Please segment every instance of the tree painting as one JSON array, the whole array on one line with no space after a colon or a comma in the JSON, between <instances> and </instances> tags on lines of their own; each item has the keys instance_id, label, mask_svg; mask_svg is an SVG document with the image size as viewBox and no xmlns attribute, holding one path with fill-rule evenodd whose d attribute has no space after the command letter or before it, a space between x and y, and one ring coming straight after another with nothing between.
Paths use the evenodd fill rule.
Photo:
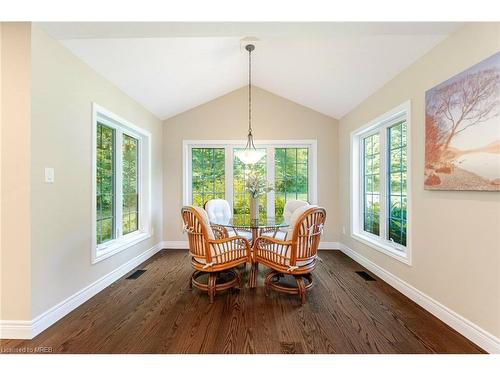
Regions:
<instances>
[{"instance_id":1,"label":"tree painting","mask_svg":"<svg viewBox=\"0 0 500 375\"><path fill-rule=\"evenodd\" d=\"M426 92L425 147L425 188L435 190L465 190L500 191L500 51L494 55L442 83Z\"/></svg>"}]
</instances>

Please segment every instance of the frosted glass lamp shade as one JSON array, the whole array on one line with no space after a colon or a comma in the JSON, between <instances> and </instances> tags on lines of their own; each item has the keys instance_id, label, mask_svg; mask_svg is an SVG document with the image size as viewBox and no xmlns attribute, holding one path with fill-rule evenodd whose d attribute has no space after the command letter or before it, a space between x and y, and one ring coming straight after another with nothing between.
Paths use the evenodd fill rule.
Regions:
<instances>
[{"instance_id":1,"label":"frosted glass lamp shade","mask_svg":"<svg viewBox=\"0 0 500 375\"><path fill-rule=\"evenodd\" d=\"M245 165L250 164L254 164L261 160L264 155L265 155L265 151L263 150L258 150L250 148L245 148L244 150L240 150L235 152L235 154L241 162L245 164Z\"/></svg>"}]
</instances>

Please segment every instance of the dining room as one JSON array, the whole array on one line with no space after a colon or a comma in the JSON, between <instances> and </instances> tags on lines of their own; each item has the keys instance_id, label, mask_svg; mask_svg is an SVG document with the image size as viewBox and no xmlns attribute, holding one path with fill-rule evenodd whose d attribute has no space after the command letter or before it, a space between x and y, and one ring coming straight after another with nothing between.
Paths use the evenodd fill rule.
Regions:
<instances>
[{"instance_id":1,"label":"dining room","mask_svg":"<svg viewBox=\"0 0 500 375\"><path fill-rule=\"evenodd\" d=\"M1 353L136 354L473 354L500 353L499 287L500 165L499 149L500 26L498 22L63 22L0 22L1 71L2 261L0 344Z\"/></svg>"}]
</instances>

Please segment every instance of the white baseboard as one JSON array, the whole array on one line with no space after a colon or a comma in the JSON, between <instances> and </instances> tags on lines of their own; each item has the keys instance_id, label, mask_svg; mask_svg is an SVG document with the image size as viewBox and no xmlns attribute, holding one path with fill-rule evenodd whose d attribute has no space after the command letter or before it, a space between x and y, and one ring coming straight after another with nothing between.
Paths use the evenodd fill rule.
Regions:
<instances>
[{"instance_id":1,"label":"white baseboard","mask_svg":"<svg viewBox=\"0 0 500 375\"><path fill-rule=\"evenodd\" d=\"M5 339L31 339L49 327L60 319L85 302L117 280L161 250L163 243L160 243L138 255L111 272L69 297L30 321L0 321L0 338Z\"/></svg>"},{"instance_id":2,"label":"white baseboard","mask_svg":"<svg viewBox=\"0 0 500 375\"><path fill-rule=\"evenodd\" d=\"M345 254L372 272L393 287L445 323L489 353L500 353L500 338L496 337L452 310L432 298L409 284L345 245L340 243L339 249Z\"/></svg>"},{"instance_id":3,"label":"white baseboard","mask_svg":"<svg viewBox=\"0 0 500 375\"><path fill-rule=\"evenodd\" d=\"M167 249L188 249L188 241L164 241L162 244L162 248ZM340 249L341 244L337 242L322 242L324 241L320 242L319 249L330 250L336 250Z\"/></svg>"},{"instance_id":4,"label":"white baseboard","mask_svg":"<svg viewBox=\"0 0 500 375\"><path fill-rule=\"evenodd\" d=\"M337 242L329 242L321 241L319 245L319 249L324 250L340 250L340 248L341 244Z\"/></svg>"},{"instance_id":5,"label":"white baseboard","mask_svg":"<svg viewBox=\"0 0 500 375\"><path fill-rule=\"evenodd\" d=\"M162 244L162 248L165 249L188 249L189 247L188 241L187 240L185 241L163 241Z\"/></svg>"},{"instance_id":6,"label":"white baseboard","mask_svg":"<svg viewBox=\"0 0 500 375\"><path fill-rule=\"evenodd\" d=\"M0 320L0 339L28 339L32 338L32 321L28 320Z\"/></svg>"}]
</instances>

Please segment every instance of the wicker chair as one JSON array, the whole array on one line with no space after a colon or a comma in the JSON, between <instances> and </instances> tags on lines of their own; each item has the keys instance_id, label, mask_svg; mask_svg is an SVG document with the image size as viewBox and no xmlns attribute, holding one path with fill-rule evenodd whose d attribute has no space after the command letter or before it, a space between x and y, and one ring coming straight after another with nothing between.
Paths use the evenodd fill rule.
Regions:
<instances>
[{"instance_id":1,"label":"wicker chair","mask_svg":"<svg viewBox=\"0 0 500 375\"><path fill-rule=\"evenodd\" d=\"M253 246L253 259L250 283L251 288L256 287L257 268L258 264L263 264L273 269L265 278L266 296L270 289L290 294L296 294L300 296L302 305L305 303L306 291L313 287L313 281L311 273L315 269L317 258L317 252L326 217L325 209L315 206L308 205L299 208L293 213L290 223L293 230L290 240L285 241L263 235L256 239ZM297 287L284 286L279 279L285 275L292 275L295 279Z\"/></svg>"},{"instance_id":2,"label":"wicker chair","mask_svg":"<svg viewBox=\"0 0 500 375\"><path fill-rule=\"evenodd\" d=\"M246 239L240 236L228 237L228 231L223 227L211 226L206 211L200 207L186 206L182 208L181 213L184 224L184 230L188 233L189 247L189 251L192 257L191 263L195 270L192 275L189 284L190 288L194 286L201 290L208 292L211 304L217 291L222 291L237 286L241 287L242 283L241 278L238 272L234 270L234 267L251 261L251 251L249 243ZM218 277L223 271L233 277L226 281L219 283L220 279ZM208 274L208 282L204 283L198 280L203 274Z\"/></svg>"}]
</instances>

